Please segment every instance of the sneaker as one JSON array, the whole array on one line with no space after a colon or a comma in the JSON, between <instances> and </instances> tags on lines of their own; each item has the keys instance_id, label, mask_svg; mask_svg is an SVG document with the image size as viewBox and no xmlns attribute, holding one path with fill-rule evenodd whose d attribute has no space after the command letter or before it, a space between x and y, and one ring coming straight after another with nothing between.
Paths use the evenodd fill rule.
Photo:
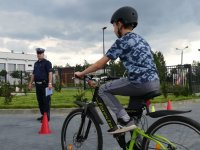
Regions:
<instances>
[{"instance_id":1,"label":"sneaker","mask_svg":"<svg viewBox=\"0 0 200 150\"><path fill-rule=\"evenodd\" d=\"M39 121L40 121L44 118L43 117L43 116L40 117L36 119Z\"/></svg>"},{"instance_id":2,"label":"sneaker","mask_svg":"<svg viewBox=\"0 0 200 150\"><path fill-rule=\"evenodd\" d=\"M107 131L111 134L116 134L125 132L130 131L138 127L136 126L133 119L131 117L130 120L127 122L126 122L121 118L119 118L118 121L118 125L115 127Z\"/></svg>"}]
</instances>

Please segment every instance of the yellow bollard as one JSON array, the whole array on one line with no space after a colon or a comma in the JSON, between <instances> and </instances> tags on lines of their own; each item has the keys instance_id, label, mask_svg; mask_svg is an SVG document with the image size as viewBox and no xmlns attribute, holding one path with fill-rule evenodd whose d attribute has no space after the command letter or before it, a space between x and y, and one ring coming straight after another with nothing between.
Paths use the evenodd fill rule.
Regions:
<instances>
[{"instance_id":1,"label":"yellow bollard","mask_svg":"<svg viewBox=\"0 0 200 150\"><path fill-rule=\"evenodd\" d=\"M155 112L155 108L153 104L152 106L152 111L150 112Z\"/></svg>"}]
</instances>

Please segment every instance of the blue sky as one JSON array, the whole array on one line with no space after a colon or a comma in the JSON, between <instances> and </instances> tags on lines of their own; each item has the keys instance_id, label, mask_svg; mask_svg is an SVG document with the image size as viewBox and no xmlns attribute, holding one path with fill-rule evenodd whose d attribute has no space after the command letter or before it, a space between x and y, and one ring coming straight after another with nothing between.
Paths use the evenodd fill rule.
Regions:
<instances>
[{"instance_id":1,"label":"blue sky","mask_svg":"<svg viewBox=\"0 0 200 150\"><path fill-rule=\"evenodd\" d=\"M93 63L97 60L102 57L102 27L106 26L105 35L105 48L108 49L116 39L116 36L114 35L112 26L109 22L114 11L120 7L125 6L132 6L138 11L139 17L139 22L138 27L133 31L142 36L148 41L151 46L153 51L160 51L164 54L167 65L173 65L180 64L181 60L181 51L177 51L176 48L182 49L186 46L190 47L184 50L184 54L183 63L192 63L193 60L199 61L200 52L198 50L200 47L200 11L199 13L200 4L200 0L169 0L165 1L159 0L80 0L36 0L32 1L24 0L5 0L7 1L0 0L0 51L8 51L13 50L16 52L35 53L35 47L41 47L46 48L46 54L48 59L55 65L61 65L65 66L68 62L70 65L81 64L86 60L90 63Z\"/></svg>"}]
</instances>

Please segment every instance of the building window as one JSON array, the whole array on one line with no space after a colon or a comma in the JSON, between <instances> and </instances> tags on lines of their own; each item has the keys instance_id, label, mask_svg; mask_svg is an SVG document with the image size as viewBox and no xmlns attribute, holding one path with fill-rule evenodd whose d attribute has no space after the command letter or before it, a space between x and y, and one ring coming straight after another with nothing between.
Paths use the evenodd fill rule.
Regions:
<instances>
[{"instance_id":1,"label":"building window","mask_svg":"<svg viewBox=\"0 0 200 150\"><path fill-rule=\"evenodd\" d=\"M25 71L25 64L18 64L17 66L17 70L20 71Z\"/></svg>"},{"instance_id":2,"label":"building window","mask_svg":"<svg viewBox=\"0 0 200 150\"><path fill-rule=\"evenodd\" d=\"M28 64L28 67L32 67L32 64Z\"/></svg>"},{"instance_id":3,"label":"building window","mask_svg":"<svg viewBox=\"0 0 200 150\"><path fill-rule=\"evenodd\" d=\"M9 72L16 71L16 64L8 64L8 70Z\"/></svg>"},{"instance_id":4,"label":"building window","mask_svg":"<svg viewBox=\"0 0 200 150\"><path fill-rule=\"evenodd\" d=\"M2 70L6 70L6 68L4 67L6 67L5 63L0 63L0 72Z\"/></svg>"}]
</instances>

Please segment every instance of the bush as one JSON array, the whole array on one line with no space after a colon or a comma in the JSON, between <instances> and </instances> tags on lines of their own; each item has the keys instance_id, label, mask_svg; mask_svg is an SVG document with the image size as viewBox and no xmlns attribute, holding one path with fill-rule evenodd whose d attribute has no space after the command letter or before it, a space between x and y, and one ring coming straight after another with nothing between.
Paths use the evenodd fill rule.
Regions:
<instances>
[{"instance_id":1,"label":"bush","mask_svg":"<svg viewBox=\"0 0 200 150\"><path fill-rule=\"evenodd\" d=\"M87 100L86 96L85 98L85 93L86 93L83 89L83 87L81 87L77 89L77 91L76 95L73 95L73 96L77 101L81 101L86 102Z\"/></svg>"},{"instance_id":2,"label":"bush","mask_svg":"<svg viewBox=\"0 0 200 150\"><path fill-rule=\"evenodd\" d=\"M60 80L56 79L56 81L54 87L55 91L60 92L61 92L62 87L60 83Z\"/></svg>"},{"instance_id":3,"label":"bush","mask_svg":"<svg viewBox=\"0 0 200 150\"><path fill-rule=\"evenodd\" d=\"M182 86L181 95L186 96L188 96L192 94L190 91L188 86L184 86L183 88Z\"/></svg>"},{"instance_id":4,"label":"bush","mask_svg":"<svg viewBox=\"0 0 200 150\"><path fill-rule=\"evenodd\" d=\"M176 85L174 86L173 87L173 94L177 97L181 95L183 96L187 96L191 95L191 93L188 86L186 85L187 86Z\"/></svg>"},{"instance_id":5,"label":"bush","mask_svg":"<svg viewBox=\"0 0 200 150\"><path fill-rule=\"evenodd\" d=\"M10 84L11 83L2 83L0 88L0 92L1 96L0 94L1 97L5 97L5 99L4 103L7 104L11 103L12 101L13 95L12 97L11 92L15 91L14 90Z\"/></svg>"},{"instance_id":6,"label":"bush","mask_svg":"<svg viewBox=\"0 0 200 150\"><path fill-rule=\"evenodd\" d=\"M26 96L27 96L28 88L27 84L23 84L21 88Z\"/></svg>"},{"instance_id":7,"label":"bush","mask_svg":"<svg viewBox=\"0 0 200 150\"><path fill-rule=\"evenodd\" d=\"M163 94L166 99L168 95L168 88L169 86L165 83L167 82L163 82L161 85L162 94Z\"/></svg>"}]
</instances>

